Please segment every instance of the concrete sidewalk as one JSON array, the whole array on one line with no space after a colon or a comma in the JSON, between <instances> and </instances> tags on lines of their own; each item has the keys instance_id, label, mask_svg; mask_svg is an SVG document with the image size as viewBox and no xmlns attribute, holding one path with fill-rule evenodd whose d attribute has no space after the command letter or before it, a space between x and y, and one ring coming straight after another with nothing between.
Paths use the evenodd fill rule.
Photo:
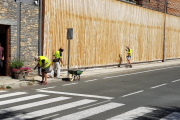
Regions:
<instances>
[{"instance_id":1,"label":"concrete sidewalk","mask_svg":"<svg viewBox=\"0 0 180 120\"><path fill-rule=\"evenodd\" d=\"M146 68L157 67L164 67L176 65L180 65L180 59L175 59L177 60L169 60L165 62L153 62L145 63L133 64L133 67L131 68L127 68L123 65L120 67L110 67L102 68L86 69L81 76L81 78L86 77L92 76L100 74L114 73L128 71L134 71ZM24 80L17 79L13 79L10 77L0 77L0 89L6 89L7 85L8 86L12 88L18 88L26 86L39 85L39 83L41 80L41 76L29 76ZM48 83L55 82L62 82L62 79L50 78L48 78ZM67 78L67 71L63 72L61 72L61 78Z\"/></svg>"}]
</instances>

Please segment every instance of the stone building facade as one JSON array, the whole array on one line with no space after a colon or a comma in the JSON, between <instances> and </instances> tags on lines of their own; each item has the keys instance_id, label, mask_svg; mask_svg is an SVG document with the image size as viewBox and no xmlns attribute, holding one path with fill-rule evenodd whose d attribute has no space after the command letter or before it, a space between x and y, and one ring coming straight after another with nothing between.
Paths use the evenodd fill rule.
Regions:
<instances>
[{"instance_id":1,"label":"stone building facade","mask_svg":"<svg viewBox=\"0 0 180 120\"><path fill-rule=\"evenodd\" d=\"M7 71L9 62L10 61L20 56L20 60L21 59L24 61L25 65L31 68L33 68L36 64L33 58L36 55L38 55L38 50L39 30L39 6L34 4L34 0L0 0L0 9L1 7L0 14L0 38L1 36L0 43L1 41L3 47L5 47L5 63L6 67L4 68L6 72ZM21 14L18 14L18 2L20 3L19 12ZM5 75L9 74L7 72L3 74ZM19 52L17 49L19 45ZM19 29L19 34L18 33L18 27ZM19 23L18 25L18 21L19 19ZM19 38L18 40L18 34Z\"/></svg>"}]
</instances>

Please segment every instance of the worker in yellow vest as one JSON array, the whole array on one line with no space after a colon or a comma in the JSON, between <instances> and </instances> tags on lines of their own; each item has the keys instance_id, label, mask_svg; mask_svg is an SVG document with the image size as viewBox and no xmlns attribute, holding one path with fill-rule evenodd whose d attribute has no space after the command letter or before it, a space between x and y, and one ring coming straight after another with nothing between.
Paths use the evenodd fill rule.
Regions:
<instances>
[{"instance_id":1,"label":"worker in yellow vest","mask_svg":"<svg viewBox=\"0 0 180 120\"><path fill-rule=\"evenodd\" d=\"M62 52L65 50L61 47L60 49L55 52L53 56L56 58L54 60L53 58L54 66L54 67L50 74L50 75L52 78L55 71L56 69L57 71L57 78L60 78L60 61L64 67L64 64L62 60ZM48 73L48 75L49 75L49 74Z\"/></svg>"},{"instance_id":2,"label":"worker in yellow vest","mask_svg":"<svg viewBox=\"0 0 180 120\"><path fill-rule=\"evenodd\" d=\"M132 52L130 48L127 46L126 47L127 55L126 59L127 57L127 66L125 67L128 67L128 63L132 69L131 61L130 63L130 61Z\"/></svg>"},{"instance_id":3,"label":"worker in yellow vest","mask_svg":"<svg viewBox=\"0 0 180 120\"><path fill-rule=\"evenodd\" d=\"M41 69L42 75L42 79L41 83L44 85L47 85L47 73L49 73L49 71L51 63L48 59L49 58L47 58L43 56L35 56L35 61L38 61L38 63L34 69L35 70L38 66L41 67L42 71ZM45 77L45 81L44 79Z\"/></svg>"}]
</instances>

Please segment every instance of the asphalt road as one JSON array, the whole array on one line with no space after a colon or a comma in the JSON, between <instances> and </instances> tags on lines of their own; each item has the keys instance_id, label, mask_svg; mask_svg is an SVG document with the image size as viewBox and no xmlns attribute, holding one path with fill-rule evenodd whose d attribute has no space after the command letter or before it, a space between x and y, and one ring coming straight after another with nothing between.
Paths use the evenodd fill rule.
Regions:
<instances>
[{"instance_id":1,"label":"asphalt road","mask_svg":"<svg viewBox=\"0 0 180 120\"><path fill-rule=\"evenodd\" d=\"M134 120L180 120L180 66L173 66L165 67L161 66L163 67L157 68L146 69L115 73L111 73L83 78L79 81L75 81L71 82L65 81L50 83L45 86L33 86L24 88L5 91L0 91L0 119L13 120L21 120L25 119L36 120L77 120L81 119L88 120Z\"/></svg>"}]
</instances>

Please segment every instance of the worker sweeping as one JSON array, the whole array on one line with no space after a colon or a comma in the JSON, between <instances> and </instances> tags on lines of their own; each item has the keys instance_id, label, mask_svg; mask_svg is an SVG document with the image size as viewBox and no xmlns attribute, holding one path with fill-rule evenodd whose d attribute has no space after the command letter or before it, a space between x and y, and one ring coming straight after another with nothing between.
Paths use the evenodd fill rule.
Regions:
<instances>
[{"instance_id":1,"label":"worker sweeping","mask_svg":"<svg viewBox=\"0 0 180 120\"><path fill-rule=\"evenodd\" d=\"M39 66L40 66L42 70L41 69L42 75L42 82L41 80L42 85L47 85L47 73L49 73L49 71L51 63L48 59L49 58L47 58L43 56L36 56L34 57L36 62L37 60L38 62L38 63L34 69L34 70Z\"/></svg>"},{"instance_id":2,"label":"worker sweeping","mask_svg":"<svg viewBox=\"0 0 180 120\"><path fill-rule=\"evenodd\" d=\"M130 48L127 46L126 47L127 55L126 59L127 57L127 64L126 68L127 68L129 63L130 67L131 69L132 67L130 60L131 58L131 53L132 53Z\"/></svg>"},{"instance_id":3,"label":"worker sweeping","mask_svg":"<svg viewBox=\"0 0 180 120\"><path fill-rule=\"evenodd\" d=\"M47 74L52 77L54 76L54 73L56 70L57 74L57 78L60 78L60 71L61 68L60 65L61 62L64 67L64 64L62 58L63 55L62 54L64 50L61 46L59 49L60 50L58 50L52 55L56 58L54 60L53 58L54 66L54 67L52 71L50 71L52 72Z\"/></svg>"}]
</instances>

